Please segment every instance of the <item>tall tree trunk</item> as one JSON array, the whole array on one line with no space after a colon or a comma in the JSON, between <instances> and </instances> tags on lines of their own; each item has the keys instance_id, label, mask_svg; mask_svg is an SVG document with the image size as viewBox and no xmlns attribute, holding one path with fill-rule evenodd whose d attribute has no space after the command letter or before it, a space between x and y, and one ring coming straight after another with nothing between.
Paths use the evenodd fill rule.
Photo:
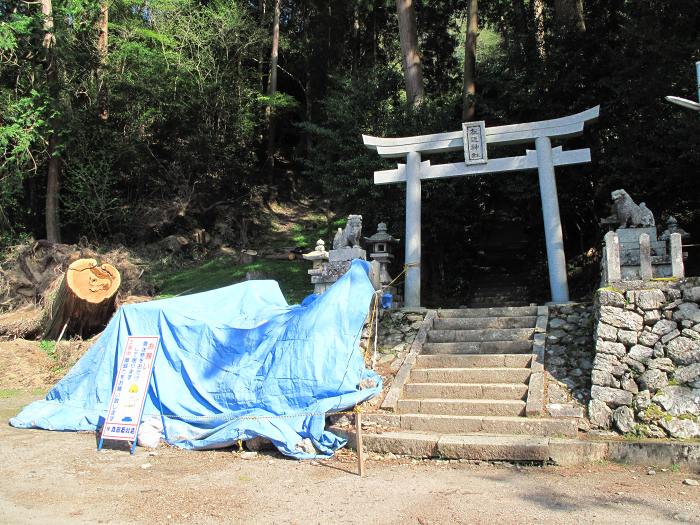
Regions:
<instances>
[{"instance_id":1,"label":"tall tree trunk","mask_svg":"<svg viewBox=\"0 0 700 525\"><path fill-rule=\"evenodd\" d=\"M278 64L279 44L280 8L281 0L275 0L274 9L274 13L271 56L270 65L270 71L267 90L267 96L273 97L277 91ZM268 123L268 142L265 166L269 177L272 178L274 163L274 155L276 143L276 133L274 117L271 105L268 105L266 109L266 116Z\"/></svg>"},{"instance_id":2,"label":"tall tree trunk","mask_svg":"<svg viewBox=\"0 0 700 525\"><path fill-rule=\"evenodd\" d=\"M476 111L474 98L476 93L476 46L478 34L478 0L470 0L465 43L463 88L462 97L463 106L462 113L462 119L466 122L474 119Z\"/></svg>"},{"instance_id":3,"label":"tall tree trunk","mask_svg":"<svg viewBox=\"0 0 700 525\"><path fill-rule=\"evenodd\" d=\"M424 97L424 92L422 66L418 46L417 30L415 10L412 0L396 0L398 18L400 41L402 50L405 78L407 98L408 103L414 107L420 105Z\"/></svg>"},{"instance_id":4,"label":"tall tree trunk","mask_svg":"<svg viewBox=\"0 0 700 525\"><path fill-rule=\"evenodd\" d=\"M586 31L583 7L583 0L555 0L555 12L556 22L559 27L567 30L582 33Z\"/></svg>"},{"instance_id":5,"label":"tall tree trunk","mask_svg":"<svg viewBox=\"0 0 700 525\"><path fill-rule=\"evenodd\" d=\"M545 42L544 17L544 0L532 0L531 4L533 13L533 17L535 25L535 29L534 34L538 53L540 60L544 61L546 57Z\"/></svg>"},{"instance_id":6,"label":"tall tree trunk","mask_svg":"<svg viewBox=\"0 0 700 525\"><path fill-rule=\"evenodd\" d=\"M98 38L97 47L99 62L96 74L98 87L98 115L101 120L107 120L109 115L109 94L107 82L105 77L108 55L108 24L109 4L107 0L102 0L98 21Z\"/></svg>"},{"instance_id":7,"label":"tall tree trunk","mask_svg":"<svg viewBox=\"0 0 700 525\"><path fill-rule=\"evenodd\" d=\"M356 2L353 7L352 41L352 73L355 73L359 69L360 53L360 31L359 8L358 4Z\"/></svg>"},{"instance_id":8,"label":"tall tree trunk","mask_svg":"<svg viewBox=\"0 0 700 525\"><path fill-rule=\"evenodd\" d=\"M46 238L52 242L60 242L59 193L60 167L60 159L58 155L58 129L54 116L50 120L50 134L48 144L47 184L46 189L45 212ZM43 25L44 35L42 44L44 51L44 63L47 86L53 103L57 105L59 97L59 77L54 53L55 41L52 5L52 0L41 0L41 6L43 18Z\"/></svg>"},{"instance_id":9,"label":"tall tree trunk","mask_svg":"<svg viewBox=\"0 0 700 525\"><path fill-rule=\"evenodd\" d=\"M265 90L264 73L264 46L260 44L259 48L258 63L258 73L261 91ZM258 4L259 12L259 23L261 28L265 27L266 13L266 0L259 0Z\"/></svg>"},{"instance_id":10,"label":"tall tree trunk","mask_svg":"<svg viewBox=\"0 0 700 525\"><path fill-rule=\"evenodd\" d=\"M372 66L375 67L377 62L378 35L377 32L377 10L373 8L372 13Z\"/></svg>"}]
</instances>

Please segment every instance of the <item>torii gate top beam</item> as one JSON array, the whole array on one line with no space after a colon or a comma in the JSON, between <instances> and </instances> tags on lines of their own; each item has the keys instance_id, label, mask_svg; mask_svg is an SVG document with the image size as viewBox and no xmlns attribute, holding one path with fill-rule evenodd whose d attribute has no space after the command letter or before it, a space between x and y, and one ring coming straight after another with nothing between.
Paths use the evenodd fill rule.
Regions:
<instances>
[{"instance_id":1,"label":"torii gate top beam","mask_svg":"<svg viewBox=\"0 0 700 525\"><path fill-rule=\"evenodd\" d=\"M487 143L498 143L504 145L534 142L538 137L551 137L566 138L580 135L583 131L585 123L596 120L599 116L600 106L596 106L580 113L560 118L528 123L488 127L485 134ZM376 150L381 157L388 158L399 158L404 157L410 152L418 152L424 154L455 151L460 151L464 149L463 131L442 133L398 138L385 138L362 135L363 141L366 147Z\"/></svg>"}]
</instances>

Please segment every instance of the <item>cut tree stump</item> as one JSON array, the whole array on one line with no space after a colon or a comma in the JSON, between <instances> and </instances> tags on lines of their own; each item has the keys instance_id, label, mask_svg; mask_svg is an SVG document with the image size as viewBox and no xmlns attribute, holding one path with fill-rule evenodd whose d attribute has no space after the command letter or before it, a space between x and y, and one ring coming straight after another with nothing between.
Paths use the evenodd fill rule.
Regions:
<instances>
[{"instance_id":1,"label":"cut tree stump","mask_svg":"<svg viewBox=\"0 0 700 525\"><path fill-rule=\"evenodd\" d=\"M47 314L46 327L43 338L48 339L56 339L67 324L66 335L73 335L77 334L83 337L89 337L103 328L109 320L115 309L115 301L121 282L121 277L118 270L110 264L99 265L95 259L79 259L70 264L62 281L54 297L47 306Z\"/></svg>"}]
</instances>

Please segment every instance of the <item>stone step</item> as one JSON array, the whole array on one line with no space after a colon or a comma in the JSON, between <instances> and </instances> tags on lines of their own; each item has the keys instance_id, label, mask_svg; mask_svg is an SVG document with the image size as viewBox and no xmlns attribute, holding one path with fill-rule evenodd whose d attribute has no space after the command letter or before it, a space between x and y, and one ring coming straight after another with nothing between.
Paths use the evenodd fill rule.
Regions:
<instances>
[{"instance_id":1,"label":"stone step","mask_svg":"<svg viewBox=\"0 0 700 525\"><path fill-rule=\"evenodd\" d=\"M483 292L476 292L470 296L470 304L481 303L491 301L494 306L520 307L527 303L529 299L529 293L512 293L506 294L498 293L494 293L487 291ZM497 301L503 301L503 304L502 304ZM472 307L475 308L483 308L481 307Z\"/></svg>"},{"instance_id":2,"label":"stone step","mask_svg":"<svg viewBox=\"0 0 700 525\"><path fill-rule=\"evenodd\" d=\"M532 337L534 333L534 327L532 328L498 329L468 330L430 330L427 335L429 342L481 342L526 340Z\"/></svg>"},{"instance_id":3,"label":"stone step","mask_svg":"<svg viewBox=\"0 0 700 525\"><path fill-rule=\"evenodd\" d=\"M506 295L485 293L483 294L475 294L469 298L469 304L471 305L475 304L484 305L488 303L490 305L499 305L517 307L525 304L528 300L526 295Z\"/></svg>"},{"instance_id":4,"label":"stone step","mask_svg":"<svg viewBox=\"0 0 700 525\"><path fill-rule=\"evenodd\" d=\"M469 301L469 306L476 308L486 308L493 307L496 305L514 307L520 307L523 303L529 301L515 300L512 301L507 299L499 298L495 300L485 298L483 299L479 299L475 301Z\"/></svg>"},{"instance_id":5,"label":"stone step","mask_svg":"<svg viewBox=\"0 0 700 525\"><path fill-rule=\"evenodd\" d=\"M404 386L404 399L411 399L432 398L455 399L484 399L507 400L524 400L528 391L528 385L521 383L512 384L502 383L495 384L489 383L485 384L475 383L470 384L460 383L409 383Z\"/></svg>"},{"instance_id":6,"label":"stone step","mask_svg":"<svg viewBox=\"0 0 700 525\"><path fill-rule=\"evenodd\" d=\"M448 343L425 343L422 350L423 354L431 355L446 354L454 355L461 354L508 354L525 353L530 354L532 349L532 341L509 341L487 342L478 343L474 342Z\"/></svg>"},{"instance_id":7,"label":"stone step","mask_svg":"<svg viewBox=\"0 0 700 525\"><path fill-rule=\"evenodd\" d=\"M481 308L440 309L437 313L439 318L454 318L477 317L493 317L497 316L508 317L516 317L537 315L537 306L523 306L519 307L503 307Z\"/></svg>"},{"instance_id":8,"label":"stone step","mask_svg":"<svg viewBox=\"0 0 700 525\"><path fill-rule=\"evenodd\" d=\"M501 295L521 295L525 294L529 291L529 287L525 286L519 286L511 284L495 285L490 285L483 283L481 283L471 290L473 295L480 294L491 293Z\"/></svg>"},{"instance_id":9,"label":"stone step","mask_svg":"<svg viewBox=\"0 0 700 525\"><path fill-rule=\"evenodd\" d=\"M378 414L364 413L364 420L387 427L411 431L429 431L448 434L467 434L478 433L546 436L576 437L578 433L578 421L574 418L537 418L498 416L463 416L419 414Z\"/></svg>"},{"instance_id":10,"label":"stone step","mask_svg":"<svg viewBox=\"0 0 700 525\"><path fill-rule=\"evenodd\" d=\"M530 366L531 362L532 354L528 353L524 354L476 354L472 355L466 354L446 355L428 355L422 354L417 356L415 367L418 368L493 368L497 367L518 368L526 368Z\"/></svg>"},{"instance_id":11,"label":"stone step","mask_svg":"<svg viewBox=\"0 0 700 525\"><path fill-rule=\"evenodd\" d=\"M414 383L479 383L527 383L531 372L530 368L514 368L493 367L489 368L415 368L411 370L409 382Z\"/></svg>"},{"instance_id":12,"label":"stone step","mask_svg":"<svg viewBox=\"0 0 700 525\"><path fill-rule=\"evenodd\" d=\"M530 328L535 327L537 316L524 316L522 317L483 317L461 318L435 318L433 326L433 330L470 330L492 328L506 329L525 328Z\"/></svg>"},{"instance_id":13,"label":"stone step","mask_svg":"<svg viewBox=\"0 0 700 525\"><path fill-rule=\"evenodd\" d=\"M524 416L526 403L522 400L472 399L455 399L426 398L422 399L399 399L397 407L397 414L429 414L452 415L511 416Z\"/></svg>"},{"instance_id":14,"label":"stone step","mask_svg":"<svg viewBox=\"0 0 700 525\"><path fill-rule=\"evenodd\" d=\"M400 431L398 432L384 432L380 434L363 433L363 446L366 451L382 454L390 453L418 457L433 457L489 461L545 461L549 459L549 439L545 437L530 436L473 434L467 435L442 434L427 432L414 432ZM333 427L333 431L348 439L349 446L356 449L355 432Z\"/></svg>"}]
</instances>

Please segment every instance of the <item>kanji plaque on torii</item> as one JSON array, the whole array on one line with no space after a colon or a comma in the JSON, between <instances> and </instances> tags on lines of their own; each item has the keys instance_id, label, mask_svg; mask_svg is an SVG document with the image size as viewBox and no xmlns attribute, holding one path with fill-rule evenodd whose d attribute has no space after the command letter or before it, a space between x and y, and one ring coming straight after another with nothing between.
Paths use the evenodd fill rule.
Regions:
<instances>
[{"instance_id":1,"label":"kanji plaque on torii","mask_svg":"<svg viewBox=\"0 0 700 525\"><path fill-rule=\"evenodd\" d=\"M534 169L538 169L545 232L549 277L552 303L569 302L566 266L555 176L554 166L577 164L590 162L590 148L563 151L561 146L552 149L551 138L567 138L580 135L586 123L597 119L601 107L597 106L577 114L551 120L486 128L482 122L463 123L462 131L398 138L382 138L363 135L364 144L384 158L406 158L406 164L399 164L397 169L374 172L375 184L406 182L406 223L405 250L406 278L404 294L405 306L420 307L421 217L421 180ZM486 144L512 145L535 142L535 151L527 150L523 156L488 159ZM421 161L421 155L456 151L464 149L465 162L431 165L430 161Z\"/></svg>"},{"instance_id":2,"label":"kanji plaque on torii","mask_svg":"<svg viewBox=\"0 0 700 525\"><path fill-rule=\"evenodd\" d=\"M483 164L488 161L486 144L485 121L473 122L463 123L463 134L465 161L466 165L475 164Z\"/></svg>"}]
</instances>

